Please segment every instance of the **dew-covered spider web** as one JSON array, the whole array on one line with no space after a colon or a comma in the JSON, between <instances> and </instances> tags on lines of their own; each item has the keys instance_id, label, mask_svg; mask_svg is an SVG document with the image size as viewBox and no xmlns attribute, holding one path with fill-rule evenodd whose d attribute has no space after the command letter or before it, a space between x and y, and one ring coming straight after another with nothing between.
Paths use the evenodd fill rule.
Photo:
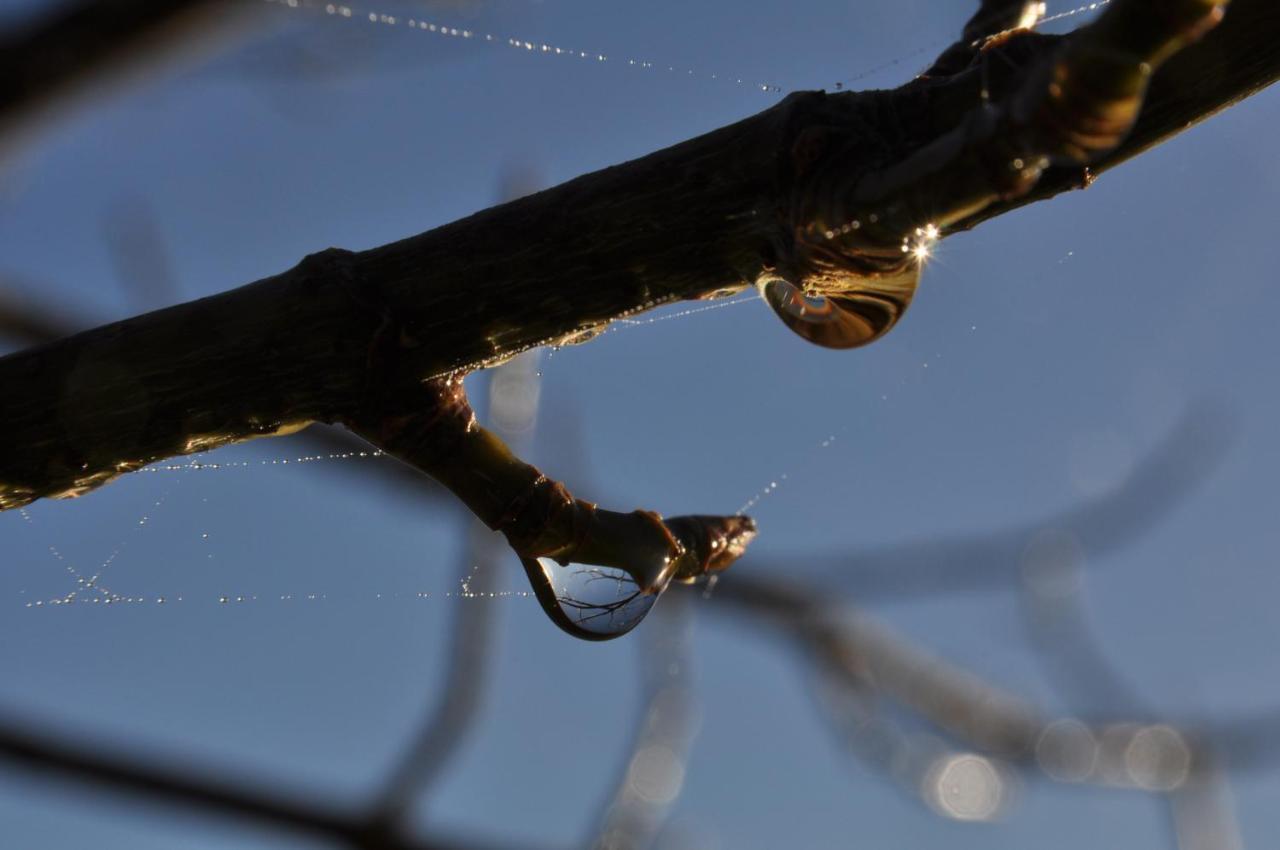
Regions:
<instances>
[{"instance_id":1,"label":"dew-covered spider web","mask_svg":"<svg viewBox=\"0 0 1280 850\"><path fill-rule=\"evenodd\" d=\"M88 498L97 502L118 498L121 504L111 520L77 530L68 505L42 502L10 518L6 536L26 541L19 551L26 577L17 599L29 609L157 605L301 605L339 600L406 602L446 599L527 599L530 595L515 575L510 583L477 593L442 570L421 569L418 583L372 578L327 584L319 579L267 581L236 569L260 556L248 542L274 535L269 519L204 529L201 512L211 497L227 506L243 492L268 501L281 481L285 491L314 486L347 488L352 478L377 479L398 463L369 448L297 444L302 448L283 455L269 442L160 462ZM602 32L597 39L559 38L477 22L451 8L405 4L334 4L300 0L264 0L308 26L363 28L377 38L413 38L408 50L430 52L442 44L468 51L465 61L482 62L504 53L524 63L530 75L548 68L572 66L575 73L606 78L629 74L649 87L688 91L712 100L723 88L770 98L804 83L752 72L752 63L722 67L652 50L625 50L626 33ZM783 439L763 441L768 450L746 459L749 481L720 496L714 509L757 515L767 524L773 502L783 498L803 498L804 488L834 463L854 465L861 422L809 421ZM654 312L616 320L590 346L548 349L538 360L534 380L554 384L561 368L576 373L604 347L626 343L627 352L647 346L646 337L669 325L694 338L702 333L700 322L714 322L719 334L741 322L781 335L754 291L699 305L671 305ZM865 417L917 387L943 354L932 351L877 388ZM866 66L828 88L844 87L890 70L900 72L916 66L950 42L945 34L902 52L891 63ZM1104 5L1097 3L1047 11L1043 24L1065 21ZM357 561L362 532L356 527L343 557ZM178 565L200 572L200 581L186 582ZM448 498L437 498L432 509L448 514ZM626 489L611 483L594 485L610 493ZM574 488L572 467L561 476ZM157 563L174 564L166 576ZM714 382L714 375L689 380ZM272 572L284 562L276 555ZM142 571L135 565L151 557ZM709 30L704 40L721 35ZM696 401L686 403L696 415Z\"/></svg>"}]
</instances>

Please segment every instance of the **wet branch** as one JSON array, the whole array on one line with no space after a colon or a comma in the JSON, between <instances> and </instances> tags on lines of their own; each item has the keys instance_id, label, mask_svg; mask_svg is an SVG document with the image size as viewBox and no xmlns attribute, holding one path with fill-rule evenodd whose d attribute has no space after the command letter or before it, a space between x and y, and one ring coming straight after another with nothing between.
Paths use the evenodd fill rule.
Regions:
<instances>
[{"instance_id":1,"label":"wet branch","mask_svg":"<svg viewBox=\"0 0 1280 850\"><path fill-rule=\"evenodd\" d=\"M813 191L865 180L853 200L896 186L913 193L932 162L925 149L954 132L980 106L984 77L996 99L1022 96L1072 38L1027 35L999 48L1017 53L1019 73L996 73L1006 60L939 78L922 78L891 92L797 93L767 111L698 138L393 244L358 253L329 249L278 275L216 296L162 310L0 359L0 389L8 414L0 424L0 444L22 448L0 454L0 510L39 498L78 495L152 461L256 437L290 432L311 423L378 419L380 400L411 392L423 379L490 365L536 344L582 340L612 319L674 300L702 298L750 285L770 269L786 269L796 286L853 287L882 256L842 258L840 244L817 251L800 238L818 209ZM1083 172L1079 167L1051 166L1029 191L950 222L955 230L1075 185L1265 86L1280 75L1280 12L1270 0L1235 0L1224 24L1171 60L1158 72L1133 134Z\"/></svg>"}]
</instances>

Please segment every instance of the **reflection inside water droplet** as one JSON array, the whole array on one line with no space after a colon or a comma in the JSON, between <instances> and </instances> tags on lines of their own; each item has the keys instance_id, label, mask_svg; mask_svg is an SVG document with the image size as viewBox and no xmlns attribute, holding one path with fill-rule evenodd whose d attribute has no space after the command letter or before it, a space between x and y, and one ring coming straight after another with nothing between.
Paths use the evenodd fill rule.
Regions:
<instances>
[{"instance_id":1,"label":"reflection inside water droplet","mask_svg":"<svg viewBox=\"0 0 1280 850\"><path fill-rule=\"evenodd\" d=\"M589 640L606 640L623 635L640 623L652 608L667 582L646 593L629 573L619 568L577 563L562 565L549 557L521 560L536 595L544 610L556 625L573 636Z\"/></svg>"},{"instance_id":2,"label":"reflection inside water droplet","mask_svg":"<svg viewBox=\"0 0 1280 850\"><path fill-rule=\"evenodd\" d=\"M757 286L763 298L789 329L809 341L823 347L838 349L854 348L876 340L891 329L909 305L917 287L920 273L919 263L911 263L897 274L863 279L842 292L819 295L808 293L786 280L768 273L759 279Z\"/></svg>"}]
</instances>

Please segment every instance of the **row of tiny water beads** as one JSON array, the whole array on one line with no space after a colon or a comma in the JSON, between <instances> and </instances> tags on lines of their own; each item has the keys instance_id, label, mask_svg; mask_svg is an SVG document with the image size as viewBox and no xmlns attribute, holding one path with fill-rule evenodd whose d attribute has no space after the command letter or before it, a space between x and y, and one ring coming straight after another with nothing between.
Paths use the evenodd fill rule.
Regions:
<instances>
[{"instance_id":1,"label":"row of tiny water beads","mask_svg":"<svg viewBox=\"0 0 1280 850\"><path fill-rule=\"evenodd\" d=\"M492 47L504 47L529 54L601 65L609 63L631 69L690 79L712 81L751 89L768 94L783 93L783 88L775 83L753 80L750 75L728 74L647 59L615 56L596 50L566 47L542 41L469 29L412 15L398 14L366 7L305 0L262 0L269 4L293 10L321 14L339 20L399 29ZM1046 3L1031 5L1019 27L1033 29L1099 10L1109 4L1111 0L1098 0L1063 11L1049 14ZM838 91L853 83L919 58L946 45L946 41L935 41L834 83L832 88Z\"/></svg>"},{"instance_id":2,"label":"row of tiny water beads","mask_svg":"<svg viewBox=\"0 0 1280 850\"><path fill-rule=\"evenodd\" d=\"M473 43L482 46L510 48L526 53L596 64L610 63L641 71L661 72L682 77L713 81L753 89L765 93L782 93L782 88L774 84L753 81L748 77L696 69L637 58L619 57L599 51L565 47L541 41L477 31L409 15L397 14L356 6L317 2L313 0L262 0L267 3L285 8L322 14L337 19L399 29Z\"/></svg>"},{"instance_id":3,"label":"row of tiny water beads","mask_svg":"<svg viewBox=\"0 0 1280 850\"><path fill-rule=\"evenodd\" d=\"M313 3L306 0L263 0L294 9L308 9L344 19L364 20L383 26L402 26L419 31L490 44L497 42L532 53L608 61L608 56L511 38L499 39L491 34L445 26L438 23L375 12L365 12L346 5ZM119 558L129 543L127 538L114 547L92 574L85 574L52 543L47 548L51 557L76 583L69 593L24 603L28 609L79 604L108 605L170 604L188 601L185 596L130 595L114 592L101 580L104 574ZM387 456L373 448L366 450L315 454L273 459L217 461L197 459L176 463L161 463L144 468L141 473L194 473L296 466L308 464L381 460ZM644 318L620 317L606 329L611 332L679 319L758 301L759 295L752 293L746 296ZM531 591L473 592L465 580L457 591L434 593L427 591L371 594L373 599L487 598L532 597ZM325 593L290 593L266 598L255 594L220 595L216 601L221 604L257 602L267 598L282 602L308 602L328 599ZM791 476L783 471L745 501L736 513L740 515L757 508L763 500L777 492ZM1039 26L1102 8L1110 1L1102 0L1038 19ZM834 446L839 436L833 432L818 439L806 451L812 455ZM926 259L936 233L927 233L916 249L920 260ZM627 59L627 66L650 70L658 67L654 62ZM132 532L141 533L152 519L149 513L140 517ZM850 82L901 62L903 58L850 78ZM159 511L170 495L167 489L150 507ZM36 526L30 512L24 508L19 511L27 526ZM762 91L781 91L777 86L759 85ZM743 85L743 77L724 78ZM710 79L721 80L719 74L703 74ZM691 69L685 69L687 77L698 75ZM920 368L927 369L930 364L925 360ZM888 401L888 394L882 394L881 401ZM677 67L666 66L673 73Z\"/></svg>"},{"instance_id":4,"label":"row of tiny water beads","mask_svg":"<svg viewBox=\"0 0 1280 850\"><path fill-rule=\"evenodd\" d=\"M162 605L194 601L183 595L126 594L114 591L103 581L104 575L127 549L130 538L126 537L117 544L91 574L81 569L55 545L49 544L46 548L50 556L74 581L74 588L65 594L26 602L25 608L41 608L82 604L110 606L153 604ZM173 487L183 480L178 474L262 470L268 468L294 468L308 464L383 460L393 462L384 452L371 449L255 460L210 461L198 458L187 461L156 464L138 470L138 474L174 474ZM375 600L450 598L491 599L515 597L533 597L530 591L497 591L481 593L472 591L465 578L456 592L408 591L369 594ZM262 596L255 594L221 594L214 601L221 604L244 603L273 600L279 602L317 602L329 599L328 593L305 592ZM151 504L148 513L141 516L131 530L133 534L140 534L153 522L155 515L169 500L173 486L169 487ZM28 508L19 508L19 513L26 526L34 529L38 525ZM209 532L201 532L201 540L209 540Z\"/></svg>"}]
</instances>

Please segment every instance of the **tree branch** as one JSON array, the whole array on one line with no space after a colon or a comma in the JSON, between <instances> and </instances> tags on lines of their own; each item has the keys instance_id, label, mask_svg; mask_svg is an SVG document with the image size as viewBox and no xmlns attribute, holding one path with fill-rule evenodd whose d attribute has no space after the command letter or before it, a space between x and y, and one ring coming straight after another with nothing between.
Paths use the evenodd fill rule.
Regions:
<instances>
[{"instance_id":1,"label":"tree branch","mask_svg":"<svg viewBox=\"0 0 1280 850\"><path fill-rule=\"evenodd\" d=\"M1091 164L1083 176L1079 168L1049 168L1032 191L1020 198L996 203L953 227L953 231L966 230L1020 206L1049 198L1066 191L1085 188L1098 176L1270 86L1280 78L1280 51L1276 47L1280 34L1280 6L1270 0L1233 0L1222 23L1200 42L1191 45L1168 61L1154 76L1137 123L1123 144Z\"/></svg>"},{"instance_id":2,"label":"tree branch","mask_svg":"<svg viewBox=\"0 0 1280 850\"><path fill-rule=\"evenodd\" d=\"M369 421L382 415L376 402L416 387L423 379L491 365L535 345L582 340L610 320L674 300L703 298L749 286L771 269L785 268L793 284L822 291L857 288L867 275L865 257L834 263L798 243L806 225L795 217L813 206L799 175L819 156L828 175L835 150L842 183L856 183L859 175L883 175L957 127L957 120L981 104L976 70L938 80L922 79L891 92L798 93L758 115L684 143L390 245L357 254L333 249L313 255L288 272L229 292L107 326L0 360L0 391L8 413L0 425L0 444L15 447L0 456L0 509L14 508L37 498L75 496L158 459L300 428L311 422ZM1093 167L1104 170L1266 85L1280 75L1280 13L1270 0L1236 0L1224 25L1167 64L1157 76L1135 132ZM1079 168L1050 168L1036 189L956 221L955 230L1087 180ZM1024 77L1055 61L1062 38L1027 35L1019 39ZM1004 91L1019 91L1025 82L1016 74Z\"/></svg>"}]
</instances>

